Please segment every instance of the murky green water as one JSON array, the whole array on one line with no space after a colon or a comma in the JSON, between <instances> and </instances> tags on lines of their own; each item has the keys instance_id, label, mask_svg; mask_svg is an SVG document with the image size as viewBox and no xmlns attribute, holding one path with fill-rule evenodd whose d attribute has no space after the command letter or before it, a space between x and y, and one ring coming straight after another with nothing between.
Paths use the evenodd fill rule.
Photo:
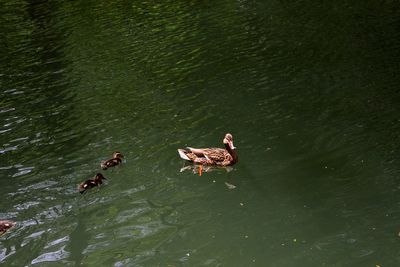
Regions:
<instances>
[{"instance_id":1,"label":"murky green water","mask_svg":"<svg viewBox=\"0 0 400 267\"><path fill-rule=\"evenodd\" d=\"M397 1L323 1L318 3L307 1L39 1L33 2L2 0L0 4L0 194L0 219L13 219L19 225L0 238L0 263L6 266L371 266L398 266L400 262L400 205L399 128L400 7ZM177 148L187 146L222 146L222 138L227 131L234 135L240 161L232 171L218 170L200 175L187 171L179 172L184 165L176 153ZM103 172L109 183L82 196L76 190L77 185L100 171L99 161L109 158L114 150L120 150L125 156L124 166ZM237 186L231 190L226 183Z\"/></svg>"}]
</instances>

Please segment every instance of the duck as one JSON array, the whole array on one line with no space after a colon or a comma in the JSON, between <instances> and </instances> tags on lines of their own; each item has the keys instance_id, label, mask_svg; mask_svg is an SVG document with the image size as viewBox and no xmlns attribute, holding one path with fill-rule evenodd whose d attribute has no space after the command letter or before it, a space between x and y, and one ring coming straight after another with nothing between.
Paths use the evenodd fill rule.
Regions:
<instances>
[{"instance_id":1,"label":"duck","mask_svg":"<svg viewBox=\"0 0 400 267\"><path fill-rule=\"evenodd\" d=\"M235 165L238 161L238 156L236 150L236 148L233 144L233 137L231 133L226 133L223 139L223 143L226 148L196 148L188 147L185 149L178 149L179 156L183 159L191 162L203 165L211 165L223 167Z\"/></svg>"},{"instance_id":2,"label":"duck","mask_svg":"<svg viewBox=\"0 0 400 267\"><path fill-rule=\"evenodd\" d=\"M117 151L113 153L113 158L105 161L101 162L101 167L104 171L105 170L111 167L121 164L122 162L123 155L119 152Z\"/></svg>"},{"instance_id":3,"label":"duck","mask_svg":"<svg viewBox=\"0 0 400 267\"><path fill-rule=\"evenodd\" d=\"M0 223L0 235L4 234L7 231L16 225L16 223L12 221L6 220L1 220Z\"/></svg>"},{"instance_id":4,"label":"duck","mask_svg":"<svg viewBox=\"0 0 400 267\"><path fill-rule=\"evenodd\" d=\"M78 187L80 193L82 194L86 192L86 190L87 190L96 186L100 186L103 182L102 180L104 179L107 180L101 173L97 173L93 179L86 180L86 181L81 183Z\"/></svg>"}]
</instances>

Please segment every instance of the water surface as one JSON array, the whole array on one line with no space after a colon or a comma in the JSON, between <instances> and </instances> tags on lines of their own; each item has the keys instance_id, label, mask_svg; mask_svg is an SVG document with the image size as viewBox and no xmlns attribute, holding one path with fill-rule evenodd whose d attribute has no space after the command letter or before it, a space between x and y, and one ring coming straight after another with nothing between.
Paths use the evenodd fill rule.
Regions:
<instances>
[{"instance_id":1,"label":"water surface","mask_svg":"<svg viewBox=\"0 0 400 267\"><path fill-rule=\"evenodd\" d=\"M396 1L367 2L253 1L166 1L162 2L100 1L49 1L31 2L2 0L0 11L0 160L0 219L15 220L19 225L0 238L0 263L9 266L373 266L396 266L400 263L399 136L399 64L400 60L399 5ZM184 165L176 153L176 148L188 146L222 146L222 138L227 131L233 134L240 161L231 171L219 170L199 175L190 171L179 172ZM108 178L105 185L82 196L76 190L77 184L92 177L100 171ZM102 172L98 163L110 156L117 149L125 155L123 166ZM226 183L237 186L231 190Z\"/></svg>"}]
</instances>

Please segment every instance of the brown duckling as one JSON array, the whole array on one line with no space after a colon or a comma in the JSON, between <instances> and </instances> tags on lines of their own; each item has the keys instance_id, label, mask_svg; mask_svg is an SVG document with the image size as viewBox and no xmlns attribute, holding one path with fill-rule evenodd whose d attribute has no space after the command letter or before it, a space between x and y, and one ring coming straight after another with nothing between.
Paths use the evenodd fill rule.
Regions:
<instances>
[{"instance_id":1,"label":"brown duckling","mask_svg":"<svg viewBox=\"0 0 400 267\"><path fill-rule=\"evenodd\" d=\"M1 220L0 223L0 235L4 234L7 231L11 228L15 226L16 224L15 222L6 220Z\"/></svg>"},{"instance_id":2,"label":"brown duckling","mask_svg":"<svg viewBox=\"0 0 400 267\"><path fill-rule=\"evenodd\" d=\"M226 149L220 148L195 148L187 147L187 149L178 149L178 152L181 158L198 164L207 165L221 166L222 167L231 166L238 162L238 156L236 151L236 147L233 144L233 136L228 132L224 137L223 142Z\"/></svg>"},{"instance_id":3,"label":"brown duckling","mask_svg":"<svg viewBox=\"0 0 400 267\"><path fill-rule=\"evenodd\" d=\"M105 161L101 162L101 167L104 171L105 170L111 167L121 164L122 162L123 155L119 152L118 151L113 153L113 158Z\"/></svg>"},{"instance_id":4,"label":"brown duckling","mask_svg":"<svg viewBox=\"0 0 400 267\"><path fill-rule=\"evenodd\" d=\"M96 186L98 186L102 184L104 182L101 180L105 179L107 180L101 173L97 173L94 179L90 179L85 181L86 182L81 183L78 188L80 193L82 194L86 192L86 190L87 190Z\"/></svg>"}]
</instances>

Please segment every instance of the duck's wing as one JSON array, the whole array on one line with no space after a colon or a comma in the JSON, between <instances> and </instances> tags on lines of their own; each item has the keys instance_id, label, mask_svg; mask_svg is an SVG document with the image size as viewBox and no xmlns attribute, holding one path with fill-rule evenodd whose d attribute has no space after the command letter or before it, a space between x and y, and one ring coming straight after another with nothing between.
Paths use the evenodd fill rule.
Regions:
<instances>
[{"instance_id":1,"label":"duck's wing","mask_svg":"<svg viewBox=\"0 0 400 267\"><path fill-rule=\"evenodd\" d=\"M213 164L220 166L227 166L231 165L233 161L233 157L232 156L226 149L216 148L212 148L202 151L204 152L204 156L206 157L208 161L212 161L212 165Z\"/></svg>"},{"instance_id":2,"label":"duck's wing","mask_svg":"<svg viewBox=\"0 0 400 267\"><path fill-rule=\"evenodd\" d=\"M181 158L190 161L194 161L197 159L202 159L206 160L206 156L205 155L209 152L209 148L196 148L188 147L185 149L178 149L178 152Z\"/></svg>"},{"instance_id":3,"label":"duck's wing","mask_svg":"<svg viewBox=\"0 0 400 267\"><path fill-rule=\"evenodd\" d=\"M188 150L197 156L202 157L204 157L208 155L214 154L218 154L223 153L224 149L220 148L197 148L187 147Z\"/></svg>"},{"instance_id":4,"label":"duck's wing","mask_svg":"<svg viewBox=\"0 0 400 267\"><path fill-rule=\"evenodd\" d=\"M224 160L219 163L220 166L225 166L223 167L231 165L233 161L233 157L228 153L226 153L225 156Z\"/></svg>"},{"instance_id":5,"label":"duck's wing","mask_svg":"<svg viewBox=\"0 0 400 267\"><path fill-rule=\"evenodd\" d=\"M226 162L227 157L229 154L225 149L219 148L197 148L187 147L187 149L178 149L178 152L181 158L187 160L200 164L202 164L221 165L225 160Z\"/></svg>"},{"instance_id":6,"label":"duck's wing","mask_svg":"<svg viewBox=\"0 0 400 267\"><path fill-rule=\"evenodd\" d=\"M187 147L187 151L188 150L192 153L199 157L204 157L204 152L208 149L206 148L197 148Z\"/></svg>"},{"instance_id":7,"label":"duck's wing","mask_svg":"<svg viewBox=\"0 0 400 267\"><path fill-rule=\"evenodd\" d=\"M216 163L224 161L226 157L226 154L230 154L224 149L218 148L208 148L206 149L202 149L202 152L205 158Z\"/></svg>"}]
</instances>

